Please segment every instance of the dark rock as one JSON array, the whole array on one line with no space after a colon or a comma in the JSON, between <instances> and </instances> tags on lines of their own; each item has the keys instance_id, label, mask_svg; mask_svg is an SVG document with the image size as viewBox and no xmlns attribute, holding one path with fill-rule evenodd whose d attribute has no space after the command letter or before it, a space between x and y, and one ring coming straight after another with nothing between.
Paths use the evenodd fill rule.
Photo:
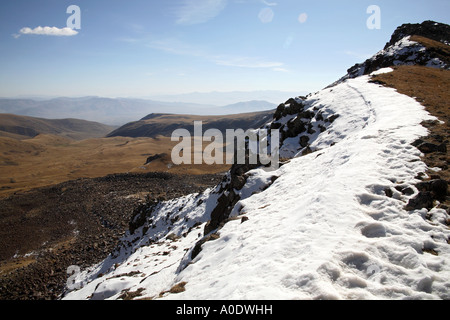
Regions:
<instances>
[{"instance_id":1,"label":"dark rock","mask_svg":"<svg viewBox=\"0 0 450 320\"><path fill-rule=\"evenodd\" d=\"M160 159L168 155L164 153L160 154L153 155L147 158L147 159L144 165L146 165L152 162L153 161Z\"/></svg>"},{"instance_id":2,"label":"dark rock","mask_svg":"<svg viewBox=\"0 0 450 320\"><path fill-rule=\"evenodd\" d=\"M310 140L311 139L307 136L301 136L300 139L300 144L302 148L303 148L307 147Z\"/></svg>"},{"instance_id":3,"label":"dark rock","mask_svg":"<svg viewBox=\"0 0 450 320\"><path fill-rule=\"evenodd\" d=\"M270 126L271 131L272 130L276 130L281 128L282 124L277 122L273 122Z\"/></svg>"},{"instance_id":4,"label":"dark rock","mask_svg":"<svg viewBox=\"0 0 450 320\"><path fill-rule=\"evenodd\" d=\"M431 192L427 191L421 191L417 196L409 200L409 201L405 209L409 211L425 208L428 209L434 208L433 207L434 200Z\"/></svg>"},{"instance_id":5,"label":"dark rock","mask_svg":"<svg viewBox=\"0 0 450 320\"><path fill-rule=\"evenodd\" d=\"M308 125L307 133L311 135L315 133L316 132L313 128L312 124L310 122Z\"/></svg>"},{"instance_id":6,"label":"dark rock","mask_svg":"<svg viewBox=\"0 0 450 320\"><path fill-rule=\"evenodd\" d=\"M204 237L196 243L191 253L191 258L192 260L195 259L202 250L202 245L207 242L216 240L220 238L220 234L216 232L214 233L213 233Z\"/></svg>"},{"instance_id":7,"label":"dark rock","mask_svg":"<svg viewBox=\"0 0 450 320\"><path fill-rule=\"evenodd\" d=\"M314 112L308 110L306 111L305 111L298 113L298 117L304 119L311 119L315 116Z\"/></svg>"},{"instance_id":8,"label":"dark rock","mask_svg":"<svg viewBox=\"0 0 450 320\"><path fill-rule=\"evenodd\" d=\"M318 125L318 126L320 130L321 134L322 133L326 131L326 127L325 127L321 124Z\"/></svg>"},{"instance_id":9,"label":"dark rock","mask_svg":"<svg viewBox=\"0 0 450 320\"><path fill-rule=\"evenodd\" d=\"M305 156L314 152L312 150L309 146L305 148L302 152L302 156Z\"/></svg>"},{"instance_id":10,"label":"dark rock","mask_svg":"<svg viewBox=\"0 0 450 320\"><path fill-rule=\"evenodd\" d=\"M421 139L419 139L415 140L412 144L414 147L418 147L420 145L425 142L425 141Z\"/></svg>"},{"instance_id":11,"label":"dark rock","mask_svg":"<svg viewBox=\"0 0 450 320\"><path fill-rule=\"evenodd\" d=\"M430 181L423 181L421 182L420 182L416 184L416 188L420 191L430 191Z\"/></svg>"},{"instance_id":12,"label":"dark rock","mask_svg":"<svg viewBox=\"0 0 450 320\"><path fill-rule=\"evenodd\" d=\"M315 121L324 121L323 115L322 112L318 112L316 115L315 119L317 120Z\"/></svg>"},{"instance_id":13,"label":"dark rock","mask_svg":"<svg viewBox=\"0 0 450 320\"><path fill-rule=\"evenodd\" d=\"M424 208L431 209L433 206L435 200L441 201L445 201L448 193L448 182L444 180L440 179L436 179L428 181L423 181L416 184L416 188L420 191L418 195L409 201L407 206L407 210L411 210Z\"/></svg>"},{"instance_id":14,"label":"dark rock","mask_svg":"<svg viewBox=\"0 0 450 320\"><path fill-rule=\"evenodd\" d=\"M443 143L439 145L433 143L427 142L422 142L422 143L417 146L417 147L421 152L426 154L436 152L443 152L443 153L447 152L446 144L444 143Z\"/></svg>"},{"instance_id":15,"label":"dark rock","mask_svg":"<svg viewBox=\"0 0 450 320\"><path fill-rule=\"evenodd\" d=\"M152 202L144 204L142 204L134 211L129 223L129 230L131 234L134 234L134 231L140 227L144 225L148 218L151 214L158 203L157 201L152 201Z\"/></svg>"},{"instance_id":16,"label":"dark rock","mask_svg":"<svg viewBox=\"0 0 450 320\"><path fill-rule=\"evenodd\" d=\"M297 114L303 111L304 110L304 106L302 103L298 103L295 99L291 98L287 101L286 101L285 105L289 104L289 107L285 108L287 109L287 114L292 115Z\"/></svg>"},{"instance_id":17,"label":"dark rock","mask_svg":"<svg viewBox=\"0 0 450 320\"><path fill-rule=\"evenodd\" d=\"M241 219L241 224L249 220L250 219L246 216L243 216Z\"/></svg>"},{"instance_id":18,"label":"dark rock","mask_svg":"<svg viewBox=\"0 0 450 320\"><path fill-rule=\"evenodd\" d=\"M392 198L393 194L393 192L391 188L386 188L384 191L387 197Z\"/></svg>"},{"instance_id":19,"label":"dark rock","mask_svg":"<svg viewBox=\"0 0 450 320\"><path fill-rule=\"evenodd\" d=\"M247 179L243 176L236 176L231 182L231 186L233 189L240 190L244 187Z\"/></svg>"},{"instance_id":20,"label":"dark rock","mask_svg":"<svg viewBox=\"0 0 450 320\"><path fill-rule=\"evenodd\" d=\"M216 206L211 213L211 220L205 225L204 234L208 234L212 231L218 228L222 222L228 219L230 213L235 204L240 200L239 196L235 194L232 189L228 194L228 195L224 193L218 200Z\"/></svg>"},{"instance_id":21,"label":"dark rock","mask_svg":"<svg viewBox=\"0 0 450 320\"><path fill-rule=\"evenodd\" d=\"M448 193L448 185L447 181L440 179L436 180L432 180L430 184L430 189L434 196L434 198L440 201L445 201L446 197Z\"/></svg>"},{"instance_id":22,"label":"dark rock","mask_svg":"<svg viewBox=\"0 0 450 320\"><path fill-rule=\"evenodd\" d=\"M408 187L401 189L400 192L405 195L410 195L414 194L414 190L410 187Z\"/></svg>"},{"instance_id":23,"label":"dark rock","mask_svg":"<svg viewBox=\"0 0 450 320\"><path fill-rule=\"evenodd\" d=\"M277 108L274 114L274 119L277 120L281 119L283 115L283 113L286 107L285 108L285 104L280 104Z\"/></svg>"},{"instance_id":24,"label":"dark rock","mask_svg":"<svg viewBox=\"0 0 450 320\"><path fill-rule=\"evenodd\" d=\"M333 123L336 119L340 117L340 115L338 114L336 114L329 117L329 118L324 121L328 122Z\"/></svg>"},{"instance_id":25,"label":"dark rock","mask_svg":"<svg viewBox=\"0 0 450 320\"><path fill-rule=\"evenodd\" d=\"M298 117L288 122L287 125L288 128L286 132L286 138L290 138L298 136L298 135L307 131L306 123L300 118L302 117Z\"/></svg>"}]
</instances>

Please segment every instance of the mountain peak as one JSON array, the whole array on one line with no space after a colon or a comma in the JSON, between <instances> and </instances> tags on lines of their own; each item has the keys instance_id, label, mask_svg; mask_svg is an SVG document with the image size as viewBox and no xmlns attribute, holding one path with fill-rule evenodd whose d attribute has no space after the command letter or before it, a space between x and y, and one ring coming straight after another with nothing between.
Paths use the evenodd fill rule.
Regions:
<instances>
[{"instance_id":1,"label":"mountain peak","mask_svg":"<svg viewBox=\"0 0 450 320\"><path fill-rule=\"evenodd\" d=\"M428 20L421 23L413 24L404 24L398 27L394 32L390 41L386 45L384 49L386 50L388 47L393 45L402 39L407 36L420 36L424 37L447 44L450 44L450 26L446 24L436 22L434 21Z\"/></svg>"},{"instance_id":2,"label":"mountain peak","mask_svg":"<svg viewBox=\"0 0 450 320\"><path fill-rule=\"evenodd\" d=\"M450 62L449 58L450 48L450 26L445 24L432 21L426 21L420 24L404 24L396 29L390 40L383 49L364 62L356 64L347 71L347 75L331 85L332 86L345 80L351 78L355 78L363 75L367 75L382 68L403 65L418 65L446 69L450 69Z\"/></svg>"}]
</instances>

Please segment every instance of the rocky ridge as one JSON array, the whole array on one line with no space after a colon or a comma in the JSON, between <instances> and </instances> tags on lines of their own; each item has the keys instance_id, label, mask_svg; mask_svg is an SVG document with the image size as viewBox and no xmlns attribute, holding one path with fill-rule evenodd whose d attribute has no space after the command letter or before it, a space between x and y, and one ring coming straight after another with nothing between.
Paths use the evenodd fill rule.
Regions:
<instances>
[{"instance_id":1,"label":"rocky ridge","mask_svg":"<svg viewBox=\"0 0 450 320\"><path fill-rule=\"evenodd\" d=\"M348 69L347 74L336 82L341 82L347 79L370 74L375 71L383 68L401 65L417 65L441 68L449 70L450 66L449 50L448 46L449 42L450 27L448 25L432 21L426 21L420 24L405 24L397 28L393 34L390 41L385 45L384 49L362 63L358 63ZM429 41L438 42L437 46L430 46L422 43L424 38Z\"/></svg>"}]
</instances>

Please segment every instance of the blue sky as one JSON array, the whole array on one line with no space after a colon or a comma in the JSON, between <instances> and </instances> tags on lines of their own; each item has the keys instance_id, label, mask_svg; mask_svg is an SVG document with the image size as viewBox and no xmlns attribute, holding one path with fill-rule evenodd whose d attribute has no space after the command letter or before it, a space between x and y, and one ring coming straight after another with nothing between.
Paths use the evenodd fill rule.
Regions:
<instances>
[{"instance_id":1,"label":"blue sky","mask_svg":"<svg viewBox=\"0 0 450 320\"><path fill-rule=\"evenodd\" d=\"M308 92L317 91L341 77L349 67L364 60L384 47L396 27L404 23L417 23L429 19L449 24L450 1L446 0L409 1L355 0L340 1L258 0L128 0L42 0L38 1L6 0L0 2L0 96L9 97L29 95L64 96L148 97L153 95L195 92L273 90ZM81 29L67 31L68 5L77 5L81 10ZM381 10L381 28L370 30L365 23L371 15L366 12L369 5L377 5ZM34 33L50 33L49 29L65 35L29 34Z\"/></svg>"}]
</instances>

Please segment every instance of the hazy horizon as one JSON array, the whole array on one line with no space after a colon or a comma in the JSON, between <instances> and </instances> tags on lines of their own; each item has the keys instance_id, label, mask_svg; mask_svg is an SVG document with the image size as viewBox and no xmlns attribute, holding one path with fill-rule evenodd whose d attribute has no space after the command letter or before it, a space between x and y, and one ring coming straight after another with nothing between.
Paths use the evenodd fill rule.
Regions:
<instances>
[{"instance_id":1,"label":"hazy horizon","mask_svg":"<svg viewBox=\"0 0 450 320\"><path fill-rule=\"evenodd\" d=\"M152 101L171 102L190 103L211 105L220 107L240 102L257 101L265 101L273 103L280 103L291 97L296 96L305 95L309 93L305 91L294 91L266 90L257 90L255 91L214 91L202 92L198 91L182 93L146 95L140 96L115 96L93 95L75 95L71 96L49 95L39 95L27 94L12 96L0 96L0 99L8 99L15 100L26 99L40 101L45 101L59 99L82 99L93 98L139 100ZM226 96L233 101L228 103L226 99L222 104L221 100L213 102L195 102L195 100L203 100L216 99L215 96Z\"/></svg>"}]
</instances>

